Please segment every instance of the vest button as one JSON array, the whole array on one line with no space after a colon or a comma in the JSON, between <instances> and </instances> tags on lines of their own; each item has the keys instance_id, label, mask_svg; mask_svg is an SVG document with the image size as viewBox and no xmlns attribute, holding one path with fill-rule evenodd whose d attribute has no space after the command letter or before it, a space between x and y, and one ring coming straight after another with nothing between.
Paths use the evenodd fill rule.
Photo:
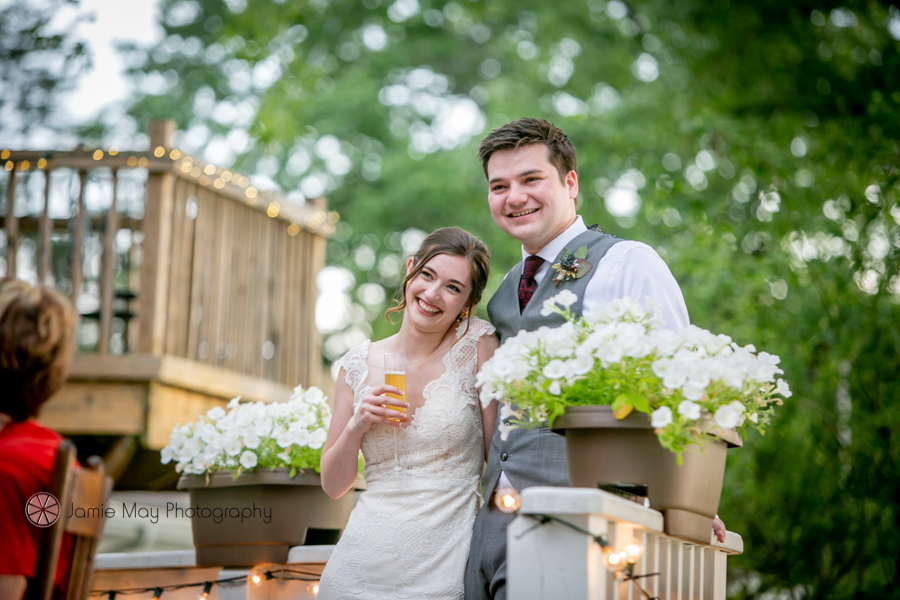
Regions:
<instances>
[{"instance_id":1,"label":"vest button","mask_svg":"<svg viewBox=\"0 0 900 600\"><path fill-rule=\"evenodd\" d=\"M505 452L503 452L500 457L501 461L505 461L507 460L509 455Z\"/></svg>"}]
</instances>

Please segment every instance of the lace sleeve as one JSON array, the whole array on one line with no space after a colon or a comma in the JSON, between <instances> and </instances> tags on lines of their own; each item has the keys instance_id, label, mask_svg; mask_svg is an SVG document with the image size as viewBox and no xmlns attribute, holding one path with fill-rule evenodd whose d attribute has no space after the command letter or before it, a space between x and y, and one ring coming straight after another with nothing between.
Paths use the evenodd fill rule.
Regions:
<instances>
[{"instance_id":1,"label":"lace sleeve","mask_svg":"<svg viewBox=\"0 0 900 600\"><path fill-rule=\"evenodd\" d=\"M340 359L334 364L345 371L345 380L348 386L356 393L365 380L368 370L366 364L366 359L368 352L368 348L370 341L366 341L350 350Z\"/></svg>"},{"instance_id":2,"label":"lace sleeve","mask_svg":"<svg viewBox=\"0 0 900 600\"><path fill-rule=\"evenodd\" d=\"M485 320L474 318L469 319L467 328L465 322L461 324L458 332L459 340L451 351L451 360L459 375L459 381L467 404L475 405L480 407L477 390L475 386L475 378L478 361L477 345L481 337L488 334L494 334L495 328ZM466 329L460 335L459 330Z\"/></svg>"}]
</instances>

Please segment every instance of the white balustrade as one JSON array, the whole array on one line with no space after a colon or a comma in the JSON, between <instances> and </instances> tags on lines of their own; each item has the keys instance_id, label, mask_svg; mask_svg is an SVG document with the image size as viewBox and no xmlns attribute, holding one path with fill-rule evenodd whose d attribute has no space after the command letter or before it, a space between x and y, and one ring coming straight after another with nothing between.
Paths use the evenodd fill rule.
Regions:
<instances>
[{"instance_id":1,"label":"white balustrade","mask_svg":"<svg viewBox=\"0 0 900 600\"><path fill-rule=\"evenodd\" d=\"M711 531L709 544L698 544L664 535L664 514L603 491L579 488L536 487L523 490L519 515L510 525L508 531L507 583L509 600L635 600L655 596L663 600L725 600L727 556L743 553L743 541L738 534L728 531L724 543L715 542ZM625 581L623 575L606 570L606 557L600 545L592 537L556 521L542 523L540 515L551 516L605 538L613 548L623 546L636 537L643 547L643 555L633 568L634 576L651 575Z\"/></svg>"}]
</instances>

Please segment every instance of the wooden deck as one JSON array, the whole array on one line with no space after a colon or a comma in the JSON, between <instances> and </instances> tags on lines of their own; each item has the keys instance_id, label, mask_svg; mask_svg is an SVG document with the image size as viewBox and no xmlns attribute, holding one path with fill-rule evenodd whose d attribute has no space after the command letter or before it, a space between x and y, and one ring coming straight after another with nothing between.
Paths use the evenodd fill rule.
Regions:
<instances>
[{"instance_id":1,"label":"wooden deck","mask_svg":"<svg viewBox=\"0 0 900 600\"><path fill-rule=\"evenodd\" d=\"M131 436L150 449L161 449L175 423L193 421L201 413L239 394L246 400L279 401L287 399L294 385L329 387L331 382L322 364L319 336L315 328L316 276L325 260L325 243L339 217L318 197L298 206L281 195L256 191L247 177L183 154L168 145L175 124L157 121L149 125L150 148L142 153L99 149L31 151L0 150L0 181L4 251L5 273L59 289L80 308L79 347L67 384L45 407L40 420L65 435Z\"/></svg>"}]
</instances>

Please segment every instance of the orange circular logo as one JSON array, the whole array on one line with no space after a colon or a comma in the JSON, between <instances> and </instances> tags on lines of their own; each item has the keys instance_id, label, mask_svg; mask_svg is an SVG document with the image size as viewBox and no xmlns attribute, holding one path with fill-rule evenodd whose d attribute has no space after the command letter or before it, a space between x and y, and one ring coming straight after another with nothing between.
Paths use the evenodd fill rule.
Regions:
<instances>
[{"instance_id":1,"label":"orange circular logo","mask_svg":"<svg viewBox=\"0 0 900 600\"><path fill-rule=\"evenodd\" d=\"M43 528L51 526L58 520L60 511L59 502L53 495L45 492L38 492L31 497L26 504L26 515L28 519L33 525Z\"/></svg>"}]
</instances>

